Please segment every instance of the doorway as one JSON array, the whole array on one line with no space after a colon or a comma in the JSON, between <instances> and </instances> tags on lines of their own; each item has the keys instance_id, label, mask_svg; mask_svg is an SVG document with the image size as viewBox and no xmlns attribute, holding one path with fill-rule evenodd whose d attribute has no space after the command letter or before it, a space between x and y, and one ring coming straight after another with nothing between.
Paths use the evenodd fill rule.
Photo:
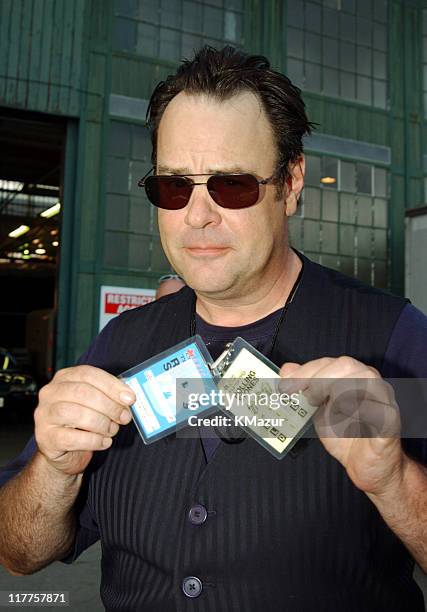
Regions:
<instances>
[{"instance_id":1,"label":"doorway","mask_svg":"<svg viewBox=\"0 0 427 612\"><path fill-rule=\"evenodd\" d=\"M54 365L54 340L58 293L58 283L61 240L61 221L65 149L66 121L58 117L6 108L0 108L0 343L2 354L7 355L2 362L0 394L3 398L0 414L6 410L12 411L15 403L21 405L25 398L31 406L36 396L23 387L21 393L17 381L33 381L30 389L38 388L52 378ZM13 385L6 385L11 375L15 376Z\"/></svg>"}]
</instances>

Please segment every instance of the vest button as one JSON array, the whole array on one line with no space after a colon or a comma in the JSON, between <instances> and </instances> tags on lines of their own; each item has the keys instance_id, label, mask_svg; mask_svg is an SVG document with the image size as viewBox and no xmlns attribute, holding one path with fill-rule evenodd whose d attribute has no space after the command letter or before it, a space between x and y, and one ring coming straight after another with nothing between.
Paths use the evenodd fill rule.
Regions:
<instances>
[{"instance_id":1,"label":"vest button","mask_svg":"<svg viewBox=\"0 0 427 612\"><path fill-rule=\"evenodd\" d=\"M203 524L206 520L208 515L206 508L200 504L196 504L189 509L188 517L190 522L195 525L199 525Z\"/></svg>"},{"instance_id":2,"label":"vest button","mask_svg":"<svg viewBox=\"0 0 427 612\"><path fill-rule=\"evenodd\" d=\"M186 577L183 581L182 585L182 589L185 595L190 598L196 598L201 594L202 590L202 583L199 578L193 576L189 576L191 577Z\"/></svg>"}]
</instances>

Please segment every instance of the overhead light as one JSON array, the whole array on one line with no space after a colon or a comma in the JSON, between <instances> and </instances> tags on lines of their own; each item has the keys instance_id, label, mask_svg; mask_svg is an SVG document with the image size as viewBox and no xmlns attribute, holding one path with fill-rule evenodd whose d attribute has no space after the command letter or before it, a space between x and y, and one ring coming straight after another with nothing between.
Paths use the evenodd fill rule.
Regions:
<instances>
[{"instance_id":1,"label":"overhead light","mask_svg":"<svg viewBox=\"0 0 427 612\"><path fill-rule=\"evenodd\" d=\"M336 183L336 178L327 176L325 177L323 177L319 180L321 180L321 183L326 184L332 184Z\"/></svg>"},{"instance_id":2,"label":"overhead light","mask_svg":"<svg viewBox=\"0 0 427 612\"><path fill-rule=\"evenodd\" d=\"M16 238L24 234L29 231L30 227L26 225L20 225L20 226L8 234L8 236L12 238Z\"/></svg>"},{"instance_id":3,"label":"overhead light","mask_svg":"<svg viewBox=\"0 0 427 612\"><path fill-rule=\"evenodd\" d=\"M40 255L44 255L46 252L47 251L43 248L37 248L35 251L36 254Z\"/></svg>"},{"instance_id":4,"label":"overhead light","mask_svg":"<svg viewBox=\"0 0 427 612\"><path fill-rule=\"evenodd\" d=\"M15 191L22 190L24 186L24 184L20 182L1 179L0 180L0 189L2 190Z\"/></svg>"},{"instance_id":5,"label":"overhead light","mask_svg":"<svg viewBox=\"0 0 427 612\"><path fill-rule=\"evenodd\" d=\"M24 255L29 255L30 253L31 252L27 249L26 248L23 252Z\"/></svg>"},{"instance_id":6,"label":"overhead light","mask_svg":"<svg viewBox=\"0 0 427 612\"><path fill-rule=\"evenodd\" d=\"M42 184L36 184L35 186L36 188L52 190L59 191L59 187L57 186Z\"/></svg>"},{"instance_id":7,"label":"overhead light","mask_svg":"<svg viewBox=\"0 0 427 612\"><path fill-rule=\"evenodd\" d=\"M40 239L36 238L37 239L33 239L32 242L34 244L38 244L40 241Z\"/></svg>"},{"instance_id":8,"label":"overhead light","mask_svg":"<svg viewBox=\"0 0 427 612\"><path fill-rule=\"evenodd\" d=\"M50 230L50 235L52 235L53 236L58 234L59 230L57 229L54 229Z\"/></svg>"},{"instance_id":9,"label":"overhead light","mask_svg":"<svg viewBox=\"0 0 427 612\"><path fill-rule=\"evenodd\" d=\"M57 202L56 204L40 213L40 217L41 216L45 218L49 218L59 213L61 208L61 206L60 202Z\"/></svg>"},{"instance_id":10,"label":"overhead light","mask_svg":"<svg viewBox=\"0 0 427 612\"><path fill-rule=\"evenodd\" d=\"M57 241L53 241L52 244L53 246L57 247L59 246L59 242Z\"/></svg>"}]
</instances>

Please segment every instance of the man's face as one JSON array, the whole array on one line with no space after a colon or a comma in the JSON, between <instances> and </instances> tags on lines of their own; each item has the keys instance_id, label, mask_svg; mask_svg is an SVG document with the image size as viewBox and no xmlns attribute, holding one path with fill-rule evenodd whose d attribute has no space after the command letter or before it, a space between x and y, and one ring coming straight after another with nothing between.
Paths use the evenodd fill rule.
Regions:
<instances>
[{"instance_id":1,"label":"man's face","mask_svg":"<svg viewBox=\"0 0 427 612\"><path fill-rule=\"evenodd\" d=\"M168 258L176 272L185 279L186 283L201 294L219 298L240 297L247 294L270 276L275 274L283 263L287 245L287 237L285 195L281 201L277 201L275 184L260 187L260 198L257 204L248 208L236 210L222 208L211 198L205 185L195 185L190 200L184 209L173 211L159 209L158 216L162 244ZM212 174L216 172L248 172L262 178L270 177L275 170L276 149L270 124L257 98L252 93L243 93L224 102L220 102L206 97L179 93L167 106L159 125L157 148L157 174ZM197 182L206 182L207 176L191 177Z\"/></svg>"}]
</instances>

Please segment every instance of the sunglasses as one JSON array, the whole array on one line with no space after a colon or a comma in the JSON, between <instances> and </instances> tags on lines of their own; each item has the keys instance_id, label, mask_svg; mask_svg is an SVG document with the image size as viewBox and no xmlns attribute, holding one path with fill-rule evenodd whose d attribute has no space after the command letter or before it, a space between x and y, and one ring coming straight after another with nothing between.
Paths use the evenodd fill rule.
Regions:
<instances>
[{"instance_id":1,"label":"sunglasses","mask_svg":"<svg viewBox=\"0 0 427 612\"><path fill-rule=\"evenodd\" d=\"M182 279L179 275L170 273L172 274L166 274L162 276L158 279L158 283L159 285L163 282L167 281L168 280L182 280Z\"/></svg>"},{"instance_id":2,"label":"sunglasses","mask_svg":"<svg viewBox=\"0 0 427 612\"><path fill-rule=\"evenodd\" d=\"M209 193L213 200L221 207L231 209L240 209L252 206L258 202L260 195L259 186L268 184L274 180L274 176L259 180L250 173L234 174L214 174L164 175L146 175L138 182L138 187L144 187L149 201L158 208L169 210L176 210L184 208L188 203L195 185L206 185ZM209 176L205 183L195 182L192 178L188 178L194 176Z\"/></svg>"}]
</instances>

